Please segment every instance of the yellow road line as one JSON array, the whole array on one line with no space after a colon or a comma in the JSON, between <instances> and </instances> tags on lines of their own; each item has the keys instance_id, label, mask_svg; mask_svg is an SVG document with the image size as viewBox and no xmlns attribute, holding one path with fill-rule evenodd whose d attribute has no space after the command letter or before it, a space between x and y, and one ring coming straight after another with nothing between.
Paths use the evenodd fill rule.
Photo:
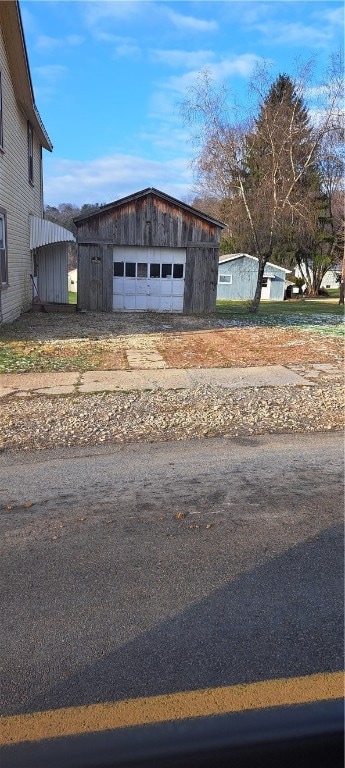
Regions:
<instances>
[{"instance_id":1,"label":"yellow road line","mask_svg":"<svg viewBox=\"0 0 345 768\"><path fill-rule=\"evenodd\" d=\"M342 671L294 678L275 679L256 683L205 689L112 702L31 713L0 718L0 745L8 745L31 741L61 737L155 723L271 707L298 704L342 698L344 690L344 677Z\"/></svg>"}]
</instances>

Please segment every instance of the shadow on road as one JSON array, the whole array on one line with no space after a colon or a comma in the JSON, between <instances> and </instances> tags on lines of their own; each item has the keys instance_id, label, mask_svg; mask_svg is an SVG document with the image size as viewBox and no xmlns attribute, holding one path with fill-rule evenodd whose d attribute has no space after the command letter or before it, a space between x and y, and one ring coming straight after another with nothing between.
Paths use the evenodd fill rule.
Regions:
<instances>
[{"instance_id":1,"label":"shadow on road","mask_svg":"<svg viewBox=\"0 0 345 768\"><path fill-rule=\"evenodd\" d=\"M66 679L40 697L32 690L28 705L22 710L19 698L11 703L13 712L81 705L209 687L230 685L281 677L301 676L319 672L341 669L343 660L343 567L342 526L336 524L314 538L294 547L227 584L204 599L145 633Z\"/></svg>"}]
</instances>

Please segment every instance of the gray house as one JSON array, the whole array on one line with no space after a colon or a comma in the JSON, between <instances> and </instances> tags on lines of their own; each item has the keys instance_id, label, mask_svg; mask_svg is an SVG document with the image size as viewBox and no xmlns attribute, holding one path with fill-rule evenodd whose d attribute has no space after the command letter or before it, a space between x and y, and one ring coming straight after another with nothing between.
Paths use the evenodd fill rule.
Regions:
<instances>
[{"instance_id":1,"label":"gray house","mask_svg":"<svg viewBox=\"0 0 345 768\"><path fill-rule=\"evenodd\" d=\"M154 188L148 188L103 206L92 212L74 219L78 233L78 308L93 311L135 311L180 312L188 314L206 314L215 311L220 239L225 224Z\"/></svg>"},{"instance_id":2,"label":"gray house","mask_svg":"<svg viewBox=\"0 0 345 768\"><path fill-rule=\"evenodd\" d=\"M222 256L219 261L217 295L217 299L230 300L252 300L254 295L257 282L258 266L258 259L248 254L238 253L240 254L230 254ZM261 300L283 300L284 296L286 276L290 271L278 265L267 262L265 268L261 296Z\"/></svg>"}]
</instances>

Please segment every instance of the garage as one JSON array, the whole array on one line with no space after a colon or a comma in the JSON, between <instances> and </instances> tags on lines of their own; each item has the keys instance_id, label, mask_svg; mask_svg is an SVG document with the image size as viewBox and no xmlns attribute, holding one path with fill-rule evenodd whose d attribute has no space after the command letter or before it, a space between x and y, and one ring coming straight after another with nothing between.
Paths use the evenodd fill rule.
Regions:
<instances>
[{"instance_id":1,"label":"garage","mask_svg":"<svg viewBox=\"0 0 345 768\"><path fill-rule=\"evenodd\" d=\"M74 218L77 229L78 259L78 286L77 305L79 310L130 312L177 312L202 314L214 312L216 299L219 249L222 228L224 224L202 212L154 188L148 188L127 197L98 208L93 212Z\"/></svg>"}]
</instances>

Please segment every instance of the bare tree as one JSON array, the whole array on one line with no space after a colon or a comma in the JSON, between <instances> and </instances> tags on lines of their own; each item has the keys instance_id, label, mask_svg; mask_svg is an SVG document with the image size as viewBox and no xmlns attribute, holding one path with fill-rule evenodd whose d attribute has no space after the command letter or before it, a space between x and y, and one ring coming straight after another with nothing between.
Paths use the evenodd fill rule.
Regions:
<instances>
[{"instance_id":1,"label":"bare tree","mask_svg":"<svg viewBox=\"0 0 345 768\"><path fill-rule=\"evenodd\" d=\"M256 108L252 114L233 106L230 114L228 94L224 86L217 89L207 70L202 72L181 106L182 116L194 133L197 149L194 165L202 193L228 201L230 218L236 210L258 261L258 280L251 308L255 313L259 306L265 266L287 229L303 221L310 222L310 195L315 193L315 169L323 141L339 127L339 100L342 93L342 69L338 59L334 59L322 89L322 109L318 110L317 119L311 120L302 99L310 83L311 65L306 66L293 80L286 76L281 76L285 83L272 80L267 69L257 71L251 85L250 95L256 98Z\"/></svg>"}]
</instances>

